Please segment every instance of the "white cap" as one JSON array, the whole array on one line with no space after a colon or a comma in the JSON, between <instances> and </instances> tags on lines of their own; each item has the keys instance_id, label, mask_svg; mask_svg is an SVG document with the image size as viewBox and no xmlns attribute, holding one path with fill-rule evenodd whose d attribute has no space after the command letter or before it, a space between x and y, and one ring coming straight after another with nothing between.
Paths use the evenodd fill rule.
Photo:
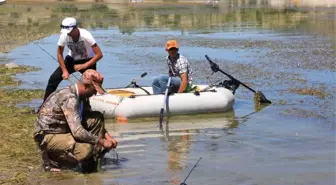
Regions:
<instances>
[{"instance_id":1,"label":"white cap","mask_svg":"<svg viewBox=\"0 0 336 185\"><path fill-rule=\"evenodd\" d=\"M65 18L62 22L61 26L62 30L61 28L61 33L66 33L66 34L70 33L75 26L77 26L77 22L75 18L71 17L69 17Z\"/></svg>"}]
</instances>

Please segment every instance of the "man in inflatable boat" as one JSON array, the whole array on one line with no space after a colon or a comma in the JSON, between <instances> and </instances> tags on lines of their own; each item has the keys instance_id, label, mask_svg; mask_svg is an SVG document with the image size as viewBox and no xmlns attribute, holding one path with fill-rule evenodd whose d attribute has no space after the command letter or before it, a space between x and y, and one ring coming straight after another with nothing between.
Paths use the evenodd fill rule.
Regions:
<instances>
[{"instance_id":1,"label":"man in inflatable boat","mask_svg":"<svg viewBox=\"0 0 336 185\"><path fill-rule=\"evenodd\" d=\"M56 91L51 94L42 105L35 124L34 138L38 146L41 150L45 170L50 171L59 171L63 168L72 168L81 167L82 172L91 172L99 170L101 161L105 153L117 146L117 141L105 130L103 113L95 111L91 111L87 99L97 93L104 94L102 87L103 78L101 74L94 70L88 69L82 74L82 80L73 85Z\"/></svg>"},{"instance_id":2,"label":"man in inflatable boat","mask_svg":"<svg viewBox=\"0 0 336 185\"><path fill-rule=\"evenodd\" d=\"M196 89L196 87L192 87L192 75L193 73L190 64L187 59L187 58L182 55L178 52L179 48L178 44L176 40L168 40L166 44L166 48L165 48L168 53L168 55L166 58L169 70L169 75L164 75L162 74L154 78L152 83L153 93L156 94L160 94L164 93L167 87L167 85L169 77L173 77L171 79L169 90L169 93L177 93L190 92Z\"/></svg>"}]
</instances>

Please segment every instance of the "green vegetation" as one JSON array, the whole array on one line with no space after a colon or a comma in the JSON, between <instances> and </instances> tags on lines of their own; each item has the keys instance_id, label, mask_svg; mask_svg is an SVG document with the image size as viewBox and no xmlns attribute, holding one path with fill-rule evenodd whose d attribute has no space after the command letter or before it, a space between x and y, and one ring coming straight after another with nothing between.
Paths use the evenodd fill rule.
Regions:
<instances>
[{"instance_id":1,"label":"green vegetation","mask_svg":"<svg viewBox=\"0 0 336 185\"><path fill-rule=\"evenodd\" d=\"M9 90L8 86L15 86L20 83L15 83L13 75L17 73L22 73L38 69L26 66L21 66L17 68L7 69L4 65L0 65L0 126L1 135L0 136L0 184L37 184L42 181L51 176L50 174L43 175L41 165L41 158L36 145L33 139L34 123L36 117L33 113L33 109L28 107L18 108L15 104L26 102L36 98L43 98L43 91L39 90L27 90L11 88ZM61 179L73 178L77 174L68 172L66 173L60 173L56 175L52 175L52 178Z\"/></svg>"},{"instance_id":2,"label":"green vegetation","mask_svg":"<svg viewBox=\"0 0 336 185\"><path fill-rule=\"evenodd\" d=\"M38 98L42 98L42 92L34 90L35 91L23 90L17 90L11 89L11 90L0 88L0 95L1 105L0 110L0 128L1 132L0 141L0 156L1 160L0 170L2 173L0 180L0 184L9 183L25 184L27 180L27 173L32 170L36 169L40 164L35 144L32 138L33 125L35 117L28 108L18 108L14 105L20 102L29 101L29 99ZM0 87L12 85L16 85L12 76L12 74L35 70L34 68L20 66L19 68L11 69L7 69L4 65L0 65Z\"/></svg>"}]
</instances>

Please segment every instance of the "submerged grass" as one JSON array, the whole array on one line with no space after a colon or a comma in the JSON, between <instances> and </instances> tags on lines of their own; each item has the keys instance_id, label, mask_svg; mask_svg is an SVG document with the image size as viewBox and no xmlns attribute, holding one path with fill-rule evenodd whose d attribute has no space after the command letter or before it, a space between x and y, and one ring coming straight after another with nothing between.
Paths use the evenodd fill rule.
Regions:
<instances>
[{"instance_id":1,"label":"submerged grass","mask_svg":"<svg viewBox=\"0 0 336 185\"><path fill-rule=\"evenodd\" d=\"M294 116L304 118L312 118L327 119L327 117L323 115L318 112L312 111L313 110L308 110L301 108L287 108L289 109L285 109L282 113L283 115L288 116Z\"/></svg>"},{"instance_id":2,"label":"submerged grass","mask_svg":"<svg viewBox=\"0 0 336 185\"><path fill-rule=\"evenodd\" d=\"M0 87L13 86L21 85L20 84L21 82L16 80L11 76L18 73L21 73L33 71L38 70L38 68L36 68L28 66L22 66L15 68L8 69L5 65L6 64L0 64L0 76L1 74L0 83ZM0 95L0 96L2 100L1 93Z\"/></svg>"},{"instance_id":3,"label":"submerged grass","mask_svg":"<svg viewBox=\"0 0 336 185\"><path fill-rule=\"evenodd\" d=\"M305 88L297 88L289 89L290 92L293 92L297 94L304 95L316 96L317 97L323 99L328 96L330 95L326 92L324 87L318 88L311 87L307 87Z\"/></svg>"},{"instance_id":4,"label":"submerged grass","mask_svg":"<svg viewBox=\"0 0 336 185\"><path fill-rule=\"evenodd\" d=\"M12 88L8 88L9 85L19 85L14 83L15 79L13 78L13 74L36 70L38 69L25 66L21 66L14 69L7 69L4 65L0 65L0 113L0 184L39 184L44 178L42 176L41 160L39 152L33 140L33 135L34 123L36 115L32 114L32 109L27 107L19 108L15 104L28 101L35 98L42 98L43 92L39 90L27 90ZM66 175L60 173L57 178L70 178L72 173Z\"/></svg>"},{"instance_id":5,"label":"submerged grass","mask_svg":"<svg viewBox=\"0 0 336 185\"><path fill-rule=\"evenodd\" d=\"M33 123L35 116L28 111L25 110L28 108L20 109L15 106L15 103L29 100L29 99L41 97L42 93L37 91L19 90L0 88L0 95L1 102L0 113L0 159L0 169L1 173L0 180L0 184L25 184L27 181L27 172L36 168L39 164L38 154L34 143L32 139ZM16 73L34 70L32 68L22 67L23 66L13 69L7 69L4 65L0 65L0 87L16 85L12 75Z\"/></svg>"}]
</instances>

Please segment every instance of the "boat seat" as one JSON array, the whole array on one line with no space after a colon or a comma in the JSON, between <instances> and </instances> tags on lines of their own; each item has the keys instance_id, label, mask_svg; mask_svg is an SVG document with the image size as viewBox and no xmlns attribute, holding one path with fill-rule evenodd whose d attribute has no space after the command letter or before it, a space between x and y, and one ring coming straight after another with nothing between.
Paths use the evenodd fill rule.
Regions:
<instances>
[{"instance_id":1,"label":"boat seat","mask_svg":"<svg viewBox=\"0 0 336 185\"><path fill-rule=\"evenodd\" d=\"M134 92L125 90L108 90L107 92L110 94L122 97L127 97L134 96L135 94Z\"/></svg>"}]
</instances>

